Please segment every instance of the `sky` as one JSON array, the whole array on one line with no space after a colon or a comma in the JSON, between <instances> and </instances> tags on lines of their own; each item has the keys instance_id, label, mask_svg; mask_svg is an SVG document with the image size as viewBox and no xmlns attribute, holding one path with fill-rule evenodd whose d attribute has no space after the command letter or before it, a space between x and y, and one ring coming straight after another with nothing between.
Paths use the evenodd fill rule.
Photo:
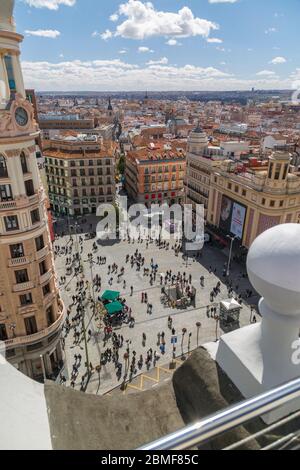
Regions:
<instances>
[{"instance_id":1,"label":"sky","mask_svg":"<svg viewBox=\"0 0 300 470\"><path fill-rule=\"evenodd\" d=\"M281 89L300 88L300 51L298 37L300 18L300 0L154 0L150 2L142 0L16 0L15 17L18 32L24 35L21 58L26 86L41 91L152 91L197 90L205 91L248 90L254 87L258 89Z\"/></svg>"}]
</instances>

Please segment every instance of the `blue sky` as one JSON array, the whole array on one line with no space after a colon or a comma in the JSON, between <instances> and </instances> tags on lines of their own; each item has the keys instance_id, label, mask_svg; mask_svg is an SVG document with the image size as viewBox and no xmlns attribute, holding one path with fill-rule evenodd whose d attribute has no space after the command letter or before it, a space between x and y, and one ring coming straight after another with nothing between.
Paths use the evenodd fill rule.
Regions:
<instances>
[{"instance_id":1,"label":"blue sky","mask_svg":"<svg viewBox=\"0 0 300 470\"><path fill-rule=\"evenodd\" d=\"M140 0L16 0L15 15L17 30L26 37L22 46L22 58L26 85L41 90L169 90L224 90L258 88L288 88L300 86L300 50L298 44L298 31L300 20L300 0L153 0L152 3Z\"/></svg>"}]
</instances>

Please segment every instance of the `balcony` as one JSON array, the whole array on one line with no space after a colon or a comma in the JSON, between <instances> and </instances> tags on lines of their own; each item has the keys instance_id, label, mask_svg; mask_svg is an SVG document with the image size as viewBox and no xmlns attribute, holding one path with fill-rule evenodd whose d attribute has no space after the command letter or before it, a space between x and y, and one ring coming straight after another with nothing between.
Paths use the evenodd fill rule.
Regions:
<instances>
[{"instance_id":1,"label":"balcony","mask_svg":"<svg viewBox=\"0 0 300 470\"><path fill-rule=\"evenodd\" d=\"M36 259L39 260L47 256L50 252L49 248L50 247L46 246L45 247L41 249L41 250L37 252Z\"/></svg>"},{"instance_id":2,"label":"balcony","mask_svg":"<svg viewBox=\"0 0 300 470\"><path fill-rule=\"evenodd\" d=\"M32 261L30 259L28 256L21 256L23 257L9 259L9 261L8 263L9 267L14 267L23 265L28 264Z\"/></svg>"},{"instance_id":3,"label":"balcony","mask_svg":"<svg viewBox=\"0 0 300 470\"><path fill-rule=\"evenodd\" d=\"M61 327L64 321L65 317L65 307L61 302L60 307L60 314L57 320L49 327L37 333L20 337L13 338L5 341L4 343L6 348L11 348L29 344L32 344L40 341L56 331Z\"/></svg>"},{"instance_id":4,"label":"balcony","mask_svg":"<svg viewBox=\"0 0 300 470\"><path fill-rule=\"evenodd\" d=\"M51 270L47 272L40 277L40 284L42 285L48 282L49 282L53 275L53 271Z\"/></svg>"},{"instance_id":5,"label":"balcony","mask_svg":"<svg viewBox=\"0 0 300 470\"><path fill-rule=\"evenodd\" d=\"M18 284L15 284L13 287L13 292L20 292L32 289L34 288L34 284L33 281L29 281L27 282L22 283Z\"/></svg>"},{"instance_id":6,"label":"balcony","mask_svg":"<svg viewBox=\"0 0 300 470\"><path fill-rule=\"evenodd\" d=\"M0 210L11 210L16 208L17 206L17 205L16 201L8 201L4 202L0 202Z\"/></svg>"}]
</instances>

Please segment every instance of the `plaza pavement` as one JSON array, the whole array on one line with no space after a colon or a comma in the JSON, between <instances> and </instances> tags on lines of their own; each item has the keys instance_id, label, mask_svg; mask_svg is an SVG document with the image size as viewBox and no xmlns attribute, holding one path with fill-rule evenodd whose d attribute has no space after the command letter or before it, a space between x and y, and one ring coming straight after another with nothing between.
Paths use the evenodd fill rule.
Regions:
<instances>
[{"instance_id":1,"label":"plaza pavement","mask_svg":"<svg viewBox=\"0 0 300 470\"><path fill-rule=\"evenodd\" d=\"M177 337L176 355L181 355L182 328L186 328L187 332L184 338L183 348L185 352L195 349L199 345L216 340L216 329L218 338L223 332L214 319L207 317L206 308L210 304L210 293L219 280L221 284L221 294L217 297L216 303L228 298L227 291L222 274L227 257L219 248L205 245L202 258L198 261L191 259L187 263L182 257L181 252L177 258L173 250L160 249L153 242L146 250L146 242L140 243L129 243L125 241L109 242L98 242L99 250L94 255L94 261L100 256L107 256L107 265L93 265L93 276L99 274L102 279L102 285L101 292L107 289L117 290L121 292L121 296L126 298L128 306L132 308L132 315L135 319L135 325L133 329L126 325L115 329L116 334L124 335L124 345L120 352L120 361L123 365L122 376L125 370L123 355L126 350L128 339L130 351L130 361L132 356L132 351L136 351L138 360L141 353L145 359L147 351L151 348L161 356L157 342L157 334L165 331L166 345L166 353L157 363L166 364L172 359L173 349L171 342L171 332L168 327L168 318L171 314ZM184 310L173 309L165 307L161 302L160 273L164 273L171 269L175 275L178 271L192 275L192 283L197 290L196 301L196 307L190 307ZM113 348L110 340L104 348L103 341L103 333L99 333L99 321L94 320L91 309L87 305L85 318L86 330L92 330L92 339L88 342L89 360L95 368L99 364L101 353L108 347ZM86 392L94 394L103 394L121 384L123 379L117 380L113 363L108 363L101 368L100 376L95 372L90 379ZM132 256L137 248L145 259L145 267L150 267L151 258L159 265L156 283L151 287L149 277L143 277L143 266L140 272L125 263L127 253ZM73 335L72 330L66 339L65 346L67 371L65 373L69 378L74 361L74 354L81 354L83 358L76 385L76 389L80 389L81 378L85 371L85 351L83 345L74 347L73 342ZM247 289L252 289L247 278L243 278L244 268L240 265L233 262L230 277L233 281L234 290L238 284L238 293L244 294ZM72 303L71 296L76 293L76 278L67 277L67 286L61 286L61 294L67 307ZM243 302L243 307L240 318L240 327L250 324L250 308L247 302L252 305L257 305L258 297L255 292L253 297ZM82 256L85 277L90 283L91 279L90 263L86 261L92 250L93 240L88 240L84 242L84 249ZM114 264L125 267L125 275L118 284L116 275L113 276L113 285L109 285L108 265ZM65 256L56 257L56 265L58 277L66 275ZM149 301L153 306L153 314L147 314L147 305L141 303L141 292L147 292ZM67 244L70 236L66 235L54 243L63 246ZM200 278L203 274L205 278L205 288L200 287ZM201 322L201 326L197 345L197 322ZM147 338L145 348L142 344L142 336L144 332ZM217 273L209 274L209 266L217 269ZM130 296L130 286L134 288L133 297ZM126 289L123 290L123 279L126 279ZM193 334L188 346L189 333ZM144 363L141 373L147 370ZM100 292L95 292L96 299ZM76 313L74 308L71 317ZM258 322L260 316L256 315Z\"/></svg>"}]
</instances>

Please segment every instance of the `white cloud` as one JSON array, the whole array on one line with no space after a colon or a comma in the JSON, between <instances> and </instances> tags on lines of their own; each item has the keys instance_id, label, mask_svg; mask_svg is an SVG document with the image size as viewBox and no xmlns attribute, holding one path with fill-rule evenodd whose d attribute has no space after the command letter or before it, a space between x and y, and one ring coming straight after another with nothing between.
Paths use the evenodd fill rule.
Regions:
<instances>
[{"instance_id":1,"label":"white cloud","mask_svg":"<svg viewBox=\"0 0 300 470\"><path fill-rule=\"evenodd\" d=\"M260 76L272 76L276 74L274 73L276 72L267 70L263 70L259 72L255 75Z\"/></svg>"},{"instance_id":2,"label":"white cloud","mask_svg":"<svg viewBox=\"0 0 300 470\"><path fill-rule=\"evenodd\" d=\"M280 56L276 57L272 60L269 62L275 65L282 64L286 63L287 61L287 59L283 57Z\"/></svg>"},{"instance_id":3,"label":"white cloud","mask_svg":"<svg viewBox=\"0 0 300 470\"><path fill-rule=\"evenodd\" d=\"M175 39L169 39L166 43L167 45L172 46L181 46L182 44Z\"/></svg>"},{"instance_id":4,"label":"white cloud","mask_svg":"<svg viewBox=\"0 0 300 470\"><path fill-rule=\"evenodd\" d=\"M111 38L113 34L108 28L105 32L100 34L100 36L103 40L107 40Z\"/></svg>"},{"instance_id":5,"label":"white cloud","mask_svg":"<svg viewBox=\"0 0 300 470\"><path fill-rule=\"evenodd\" d=\"M216 43L220 44L223 43L223 40L222 40L218 38L208 38L207 41L209 43Z\"/></svg>"},{"instance_id":6,"label":"white cloud","mask_svg":"<svg viewBox=\"0 0 300 470\"><path fill-rule=\"evenodd\" d=\"M118 21L119 17L118 14L114 13L116 14L112 14L110 17L110 19L113 23L114 22Z\"/></svg>"},{"instance_id":7,"label":"white cloud","mask_svg":"<svg viewBox=\"0 0 300 470\"><path fill-rule=\"evenodd\" d=\"M154 51L148 47L144 46L140 46L138 49L138 52L143 53L151 53L149 52L153 53Z\"/></svg>"},{"instance_id":8,"label":"white cloud","mask_svg":"<svg viewBox=\"0 0 300 470\"><path fill-rule=\"evenodd\" d=\"M133 91L142 91L146 89L155 91L196 90L210 91L217 90L250 90L253 86L257 89L287 89L300 80L300 69L296 71L294 75L285 79L280 79L275 76L258 77L252 80L242 79L213 67L200 67L188 64L184 66L157 64L142 66L127 63L119 59L109 60L81 61L62 61L57 63L45 62L22 62L26 87L42 91L118 91L122 90Z\"/></svg>"},{"instance_id":9,"label":"white cloud","mask_svg":"<svg viewBox=\"0 0 300 470\"><path fill-rule=\"evenodd\" d=\"M40 29L38 30L25 30L25 34L26 34L29 36L34 36L48 38L55 39L61 35L61 34L59 31L55 30L44 30Z\"/></svg>"},{"instance_id":10,"label":"white cloud","mask_svg":"<svg viewBox=\"0 0 300 470\"><path fill-rule=\"evenodd\" d=\"M120 54L126 54L127 52L127 50L126 49L122 49L117 52Z\"/></svg>"},{"instance_id":11,"label":"white cloud","mask_svg":"<svg viewBox=\"0 0 300 470\"><path fill-rule=\"evenodd\" d=\"M158 60L150 60L150 61L145 64L147 65L165 65L169 63L168 58L164 57Z\"/></svg>"},{"instance_id":12,"label":"white cloud","mask_svg":"<svg viewBox=\"0 0 300 470\"><path fill-rule=\"evenodd\" d=\"M272 27L268 28L266 31L265 29L265 34L268 34L278 32L276 28Z\"/></svg>"},{"instance_id":13,"label":"white cloud","mask_svg":"<svg viewBox=\"0 0 300 470\"><path fill-rule=\"evenodd\" d=\"M220 27L215 23L208 20L195 17L191 9L185 6L176 13L160 11L155 9L152 3L148 2L144 3L139 0L128 0L127 3L121 4L118 11L118 15L127 17L124 21L118 25L113 35L131 39L142 40L146 38L157 36L163 36L181 37L201 36L207 38L212 30L216 30Z\"/></svg>"},{"instance_id":14,"label":"white cloud","mask_svg":"<svg viewBox=\"0 0 300 470\"><path fill-rule=\"evenodd\" d=\"M76 0L25 0L25 3L32 7L39 8L46 8L50 10L58 10L59 6L63 5L71 7L75 5L76 4Z\"/></svg>"}]
</instances>

